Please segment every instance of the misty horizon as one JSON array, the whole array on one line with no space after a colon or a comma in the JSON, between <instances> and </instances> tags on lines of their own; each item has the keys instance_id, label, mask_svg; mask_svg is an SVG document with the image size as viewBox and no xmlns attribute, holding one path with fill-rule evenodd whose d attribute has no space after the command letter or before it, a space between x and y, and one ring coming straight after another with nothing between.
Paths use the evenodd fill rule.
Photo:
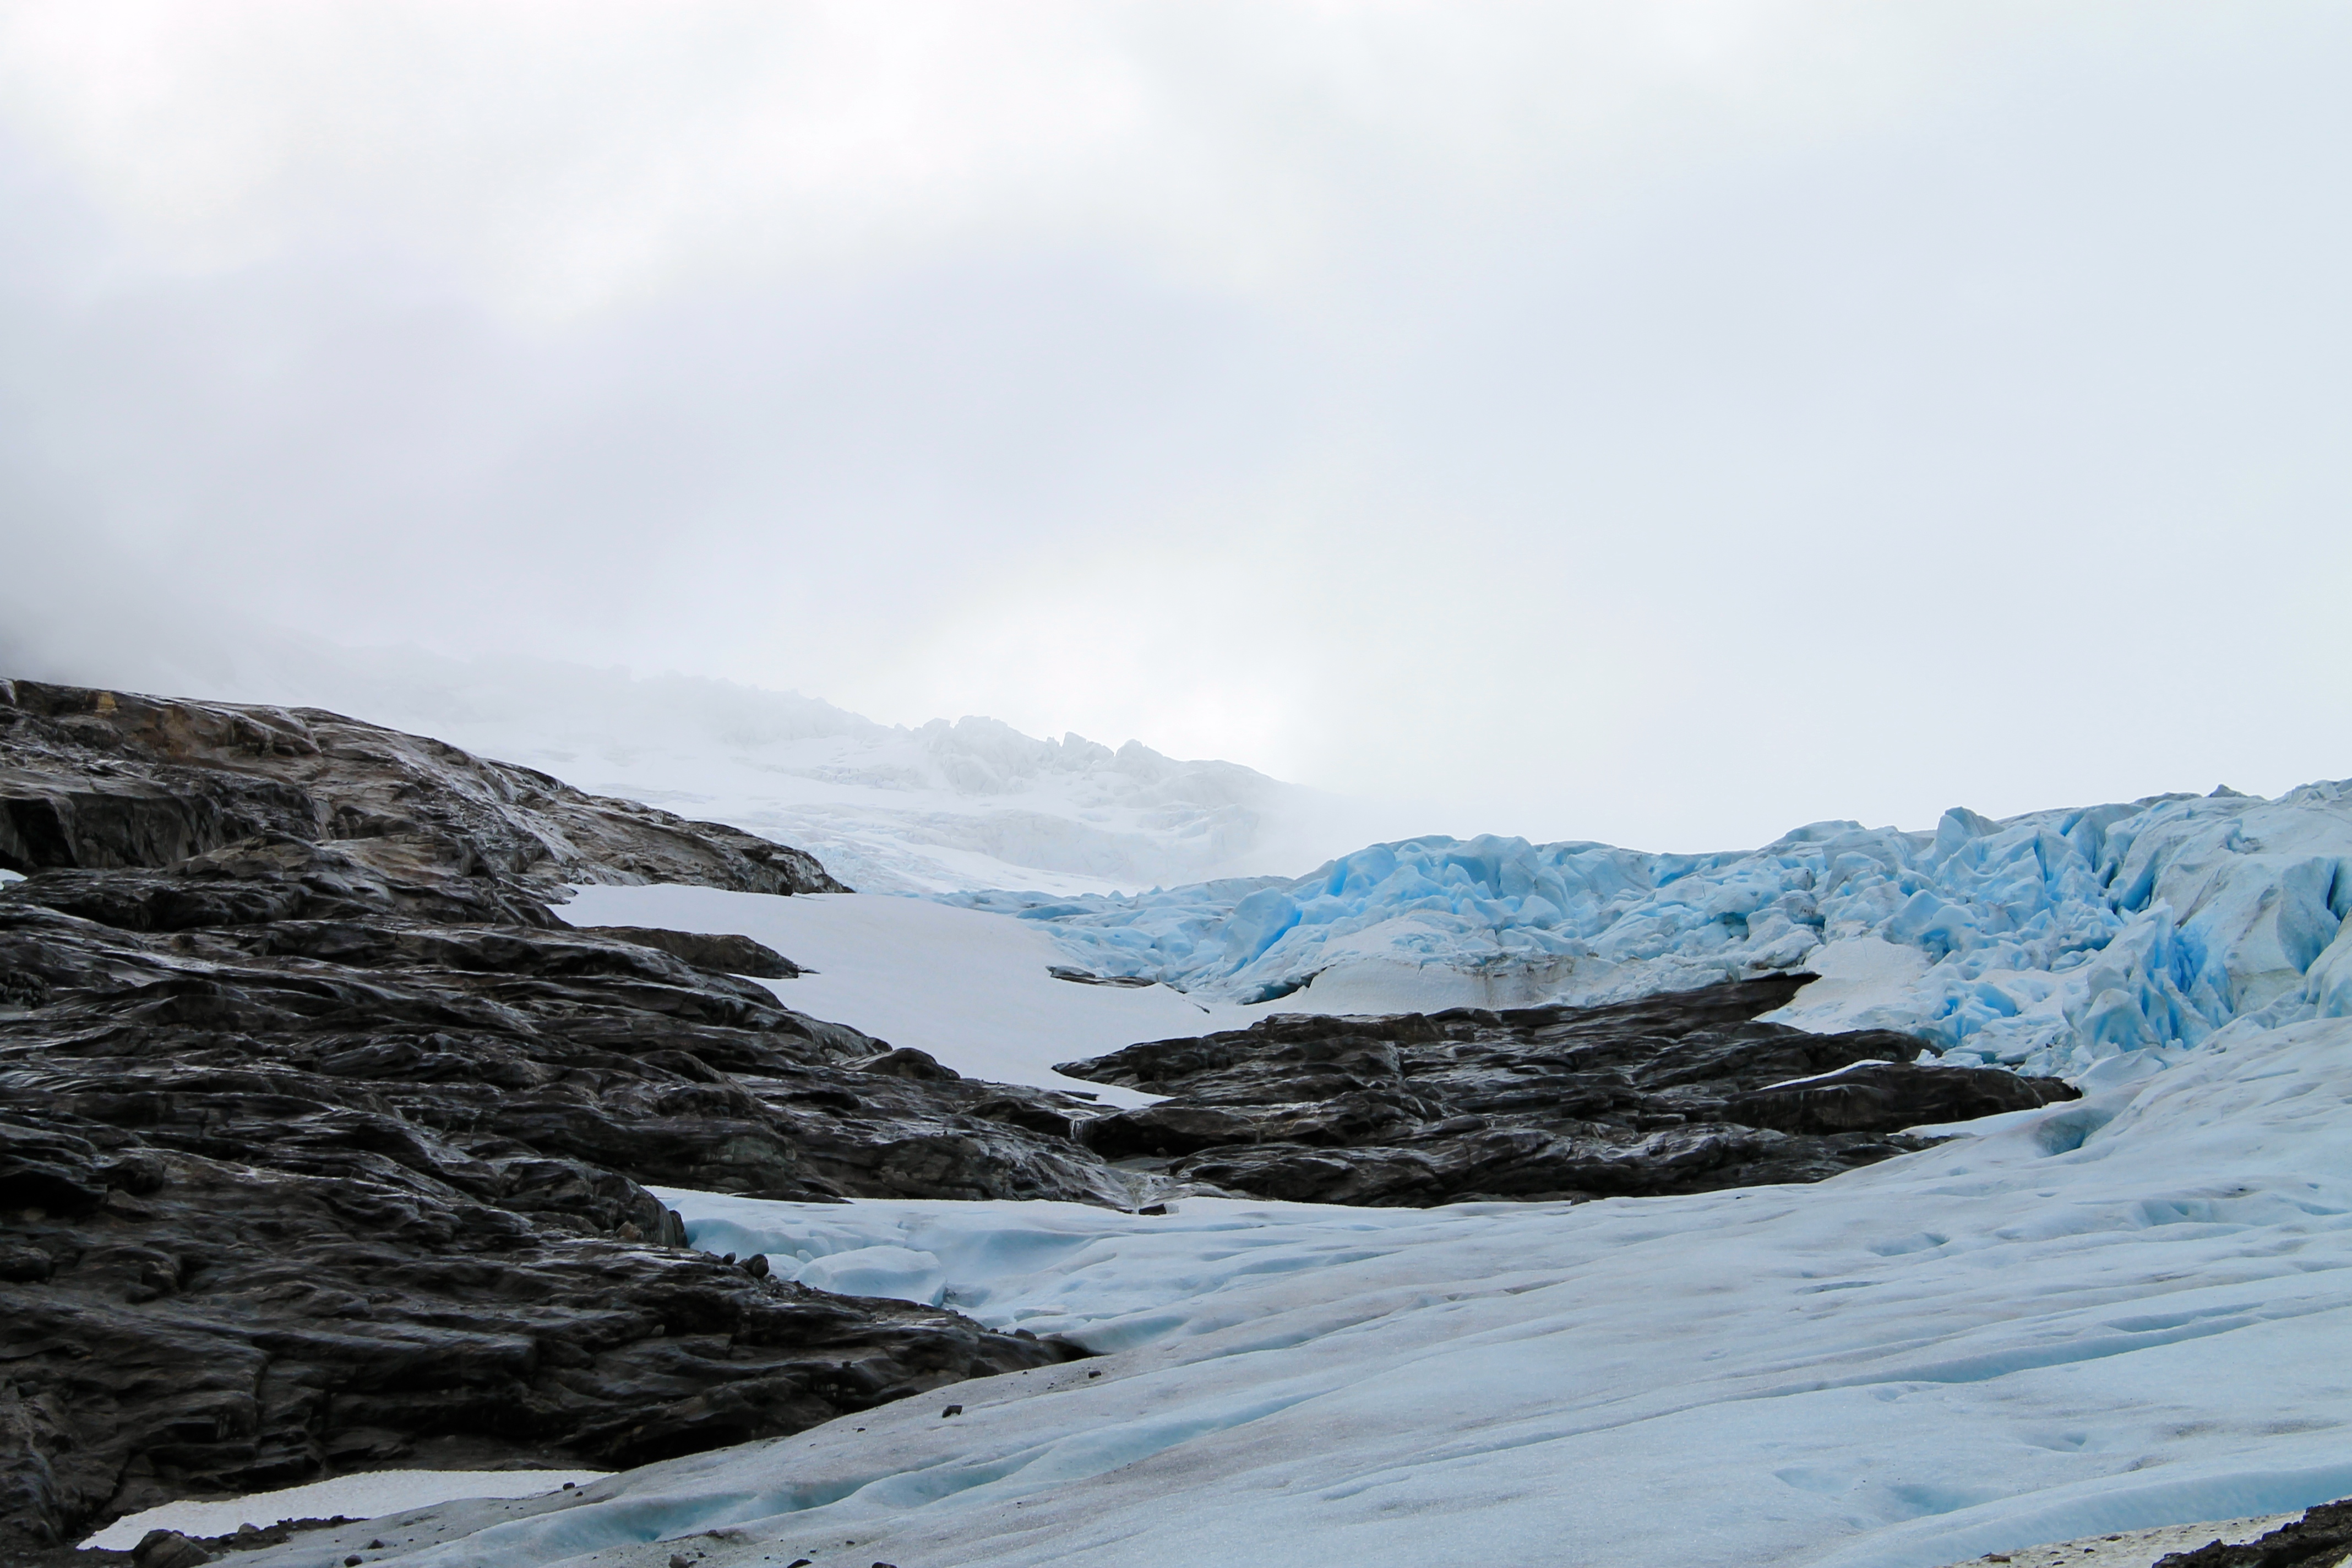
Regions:
<instances>
[{"instance_id":1,"label":"misty horizon","mask_svg":"<svg viewBox=\"0 0 2352 1568\"><path fill-rule=\"evenodd\" d=\"M677 674L809 694L888 724L988 714L1030 735L1095 734L1425 813L1433 828L1649 845L1747 845L1823 817L1924 826L1955 803L1993 815L2225 785L2266 795L2350 771L2337 736L2348 690L2329 635L2347 563L2337 471L2347 112L2333 82L2351 24L2324 6L2220 16L2191 6L1882 11L1752 6L1026 8L1017 14L603 6L566 13L132 7L119 26L38 5L0 18L0 652L13 673L273 700L244 677L305 646Z\"/></svg>"}]
</instances>

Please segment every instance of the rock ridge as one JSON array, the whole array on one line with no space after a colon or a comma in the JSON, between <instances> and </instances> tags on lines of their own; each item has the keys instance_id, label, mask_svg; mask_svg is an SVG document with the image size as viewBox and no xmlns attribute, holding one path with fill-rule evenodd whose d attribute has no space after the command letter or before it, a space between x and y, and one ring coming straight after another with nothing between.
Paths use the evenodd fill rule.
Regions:
<instances>
[{"instance_id":1,"label":"rock ridge","mask_svg":"<svg viewBox=\"0 0 2352 1568\"><path fill-rule=\"evenodd\" d=\"M1667 1194L1772 1183L1815 1181L1924 1145L1902 1129L2038 1106L2078 1093L2060 1081L1919 1061L1927 1047L1914 1037L1878 1030L1818 1036L1755 1019L1787 1002L1812 976L1796 973L1601 1006L1452 1011L1384 1017L1287 1015L1203 1038L1151 1042L1056 1068L1063 1075L1168 1097L1153 1106L1097 1117L1081 1132L1092 1149L1139 1173L1266 1198L1378 1205Z\"/></svg>"},{"instance_id":2,"label":"rock ridge","mask_svg":"<svg viewBox=\"0 0 2352 1568\"><path fill-rule=\"evenodd\" d=\"M593 796L533 770L478 758L446 743L314 709L192 701L23 680L0 679L0 867L24 873L50 868L164 868L255 837L336 845L349 859L392 881L488 875L532 879L548 892L562 881L674 881L771 893L847 891L809 855L723 825L694 822L635 802Z\"/></svg>"}]
</instances>

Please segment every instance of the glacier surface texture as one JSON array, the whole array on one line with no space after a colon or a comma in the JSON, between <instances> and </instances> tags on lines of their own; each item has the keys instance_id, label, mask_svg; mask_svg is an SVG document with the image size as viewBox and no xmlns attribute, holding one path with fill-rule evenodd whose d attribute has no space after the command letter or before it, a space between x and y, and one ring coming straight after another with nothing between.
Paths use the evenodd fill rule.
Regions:
<instances>
[{"instance_id":1,"label":"glacier surface texture","mask_svg":"<svg viewBox=\"0 0 2352 1568\"><path fill-rule=\"evenodd\" d=\"M1205 1000L1335 1013L1605 1001L1761 973L1810 967L1824 976L1775 1019L1820 1029L1884 1026L1922 1034L1956 1059L1994 1061L2037 1072L2078 1073L2121 1053L2195 1047L2234 1022L2259 1027L2352 1012L2352 782L2311 784L2273 800L2220 792L1990 819L1956 808L1931 833L1814 823L1750 853L1652 854L1591 843L1424 837L1360 848L1298 879L1242 878L1116 896L992 892L940 895L967 907L1012 914L1053 931L1072 963L1106 975L1150 977Z\"/></svg>"},{"instance_id":2,"label":"glacier surface texture","mask_svg":"<svg viewBox=\"0 0 2352 1568\"><path fill-rule=\"evenodd\" d=\"M2352 1311L2352 1019L2240 1033L2071 1103L1967 1124L1934 1147L1820 1184L1652 1199L1369 1210L1189 1198L1161 1217L1053 1204L856 1203L808 1206L671 1190L697 1246L768 1257L807 1282L947 1303L993 1324L1069 1334L1100 1358L943 1388L786 1438L647 1466L553 1498L444 1506L253 1552L252 1568L320 1568L380 1537L365 1558L415 1568L661 1568L677 1552L706 1568L1199 1568L1592 1563L1622 1568L1926 1568L2044 1542L2189 1521L2281 1512L2351 1492Z\"/></svg>"}]
</instances>

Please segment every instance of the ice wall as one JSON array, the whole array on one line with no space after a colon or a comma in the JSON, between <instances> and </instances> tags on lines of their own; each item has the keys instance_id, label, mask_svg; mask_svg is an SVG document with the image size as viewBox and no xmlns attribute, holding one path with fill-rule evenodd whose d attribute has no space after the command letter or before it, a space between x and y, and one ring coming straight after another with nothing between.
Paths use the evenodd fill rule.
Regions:
<instances>
[{"instance_id":1,"label":"ice wall","mask_svg":"<svg viewBox=\"0 0 2352 1568\"><path fill-rule=\"evenodd\" d=\"M1104 973L1149 976L1199 995L1337 1010L1468 1001L1497 1005L1606 1000L1808 966L1828 976L1782 1016L1807 1027L1891 1026L1925 1034L1952 1055L2073 1073L2125 1050L2195 1047L2240 1018L2267 1025L2352 1013L2352 781L2308 784L2273 801L2221 791L1990 820L1962 808L1948 812L1931 834L1819 822L1752 852L1650 854L1591 843L1428 837L1368 847L1297 879L1244 879L1127 896L960 895L955 900L1048 924L1076 961Z\"/></svg>"}]
</instances>

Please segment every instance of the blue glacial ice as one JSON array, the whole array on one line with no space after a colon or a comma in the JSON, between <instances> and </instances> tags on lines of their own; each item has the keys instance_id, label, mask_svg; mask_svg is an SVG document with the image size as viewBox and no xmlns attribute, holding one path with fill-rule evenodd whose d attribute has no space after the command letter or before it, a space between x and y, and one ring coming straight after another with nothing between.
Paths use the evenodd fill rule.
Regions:
<instances>
[{"instance_id":1,"label":"blue glacial ice","mask_svg":"<svg viewBox=\"0 0 2352 1568\"><path fill-rule=\"evenodd\" d=\"M1925 1035L1953 1057L2073 1074L2127 1051L2153 1063L2242 1020L2254 1028L2352 1011L2352 783L2306 784L2273 801L2228 791L2032 813L1998 821L1956 807L1929 833L1817 822L1754 851L1658 855L1591 843L1433 837L1370 846L1297 879L1237 879L1129 895L1065 897L1011 892L942 895L946 901L1012 914L1051 929L1075 963L1102 974L1149 977L1202 998L1337 1012L1607 1001L1762 973L1810 968L1826 977L1778 1016L1807 1027L1891 1026Z\"/></svg>"}]
</instances>

